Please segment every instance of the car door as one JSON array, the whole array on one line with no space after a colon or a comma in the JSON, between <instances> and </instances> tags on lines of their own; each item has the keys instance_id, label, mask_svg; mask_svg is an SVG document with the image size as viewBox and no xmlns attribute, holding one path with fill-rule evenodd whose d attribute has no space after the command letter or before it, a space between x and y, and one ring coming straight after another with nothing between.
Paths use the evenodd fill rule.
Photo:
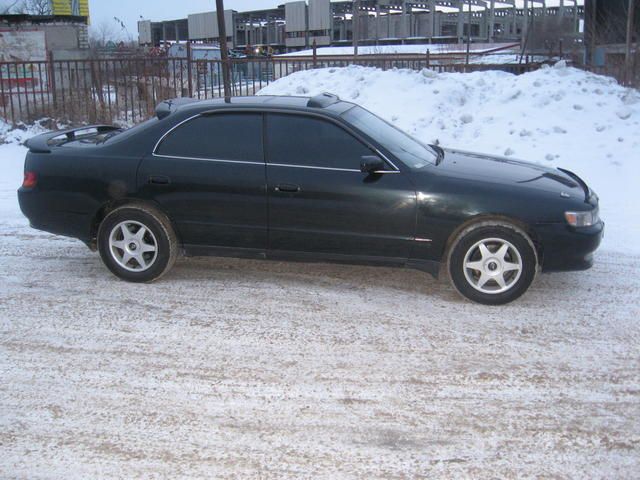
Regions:
<instances>
[{"instance_id":1,"label":"car door","mask_svg":"<svg viewBox=\"0 0 640 480\"><path fill-rule=\"evenodd\" d=\"M321 257L376 257L403 263L408 258L415 231L416 207L416 192L412 184L404 174L390 165L384 174L365 174L360 171L361 156L376 154L374 150L336 121L325 118L298 113L267 113L265 138L267 167L267 183L269 218L269 256L277 256L286 252L302 252Z\"/></svg>"},{"instance_id":2,"label":"car door","mask_svg":"<svg viewBox=\"0 0 640 480\"><path fill-rule=\"evenodd\" d=\"M175 223L182 242L188 247L200 246L266 250L267 236L267 212L265 166L262 140L263 122L261 113L221 112L196 116L180 124L168 133L159 143L154 153L144 158L138 171L138 180L141 196L157 202Z\"/></svg>"}]
</instances>

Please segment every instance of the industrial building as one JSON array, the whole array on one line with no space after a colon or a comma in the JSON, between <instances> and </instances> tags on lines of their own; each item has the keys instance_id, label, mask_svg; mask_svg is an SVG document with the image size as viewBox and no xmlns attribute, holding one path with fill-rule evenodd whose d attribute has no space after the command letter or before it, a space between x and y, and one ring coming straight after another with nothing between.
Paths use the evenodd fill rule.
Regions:
<instances>
[{"instance_id":1,"label":"industrial building","mask_svg":"<svg viewBox=\"0 0 640 480\"><path fill-rule=\"evenodd\" d=\"M228 47L241 50L258 47L269 48L276 52L289 52L308 48L312 45L325 46L352 45L355 37L361 45L380 45L422 43L457 43L463 41L469 31L474 42L512 42L527 39L534 31L561 31L566 37L577 36L580 22L584 15L584 7L578 4L578 0L560 0L559 6L547 7L544 0L524 0L525 8L517 8L514 0L362 0L358 1L294 0L270 9L242 12L226 9L225 18ZM165 46L174 42L219 42L215 12L194 13L186 19L158 22L143 20L138 23L140 46ZM357 14L357 31L354 33L354 18Z\"/></svg>"}]
</instances>

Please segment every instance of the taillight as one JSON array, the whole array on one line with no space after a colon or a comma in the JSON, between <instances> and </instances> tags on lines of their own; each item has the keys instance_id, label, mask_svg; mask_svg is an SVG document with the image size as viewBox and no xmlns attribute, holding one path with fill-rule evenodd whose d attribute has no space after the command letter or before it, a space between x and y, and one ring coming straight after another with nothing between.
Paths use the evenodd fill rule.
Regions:
<instances>
[{"instance_id":1,"label":"taillight","mask_svg":"<svg viewBox=\"0 0 640 480\"><path fill-rule=\"evenodd\" d=\"M24 188L32 188L36 186L37 182L37 177L36 173L31 171L28 171L24 173L24 178L22 186Z\"/></svg>"}]
</instances>

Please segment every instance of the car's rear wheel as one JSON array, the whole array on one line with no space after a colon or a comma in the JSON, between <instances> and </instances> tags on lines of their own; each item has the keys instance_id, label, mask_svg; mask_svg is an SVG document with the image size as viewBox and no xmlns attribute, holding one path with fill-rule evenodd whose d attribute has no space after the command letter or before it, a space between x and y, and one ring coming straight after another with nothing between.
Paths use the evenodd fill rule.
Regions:
<instances>
[{"instance_id":1,"label":"car's rear wheel","mask_svg":"<svg viewBox=\"0 0 640 480\"><path fill-rule=\"evenodd\" d=\"M149 207L138 205L129 205L114 210L107 215L101 223L98 232L98 247L102 260L112 273L124 280L135 282L150 282L156 280L170 270L174 263L178 253L178 242L174 231L168 219L163 214Z\"/></svg>"},{"instance_id":2,"label":"car's rear wheel","mask_svg":"<svg viewBox=\"0 0 640 480\"><path fill-rule=\"evenodd\" d=\"M454 242L450 250L448 262L449 275L456 290L466 298L479 303L491 305L506 304L516 299L526 292L535 277L537 269L537 255L534 245L526 233L511 224L483 222L466 228Z\"/></svg>"}]
</instances>

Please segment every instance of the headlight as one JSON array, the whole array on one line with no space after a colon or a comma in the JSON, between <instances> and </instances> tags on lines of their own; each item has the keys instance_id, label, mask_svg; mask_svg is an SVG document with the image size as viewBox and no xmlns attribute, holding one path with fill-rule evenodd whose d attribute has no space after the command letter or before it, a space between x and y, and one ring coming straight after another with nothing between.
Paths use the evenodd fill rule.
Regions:
<instances>
[{"instance_id":1,"label":"headlight","mask_svg":"<svg viewBox=\"0 0 640 480\"><path fill-rule=\"evenodd\" d=\"M599 220L599 216L598 207L590 211L576 212L565 212L565 219L571 226L576 227L588 227L596 224Z\"/></svg>"}]
</instances>

